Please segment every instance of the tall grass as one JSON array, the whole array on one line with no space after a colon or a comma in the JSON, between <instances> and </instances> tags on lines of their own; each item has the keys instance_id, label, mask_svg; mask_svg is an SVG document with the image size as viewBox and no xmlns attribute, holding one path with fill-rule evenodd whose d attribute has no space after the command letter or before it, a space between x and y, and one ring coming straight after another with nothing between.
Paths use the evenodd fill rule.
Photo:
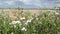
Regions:
<instances>
[{"instance_id":1,"label":"tall grass","mask_svg":"<svg viewBox=\"0 0 60 34\"><path fill-rule=\"evenodd\" d=\"M60 14L58 12L53 12L54 13L46 12L46 13L43 13L38 15L36 13L35 15L31 15L27 13L27 14L18 14L18 16L17 17L16 20L12 20L10 16L9 15L2 13L0 14L0 34L60 34ZM23 17L22 15L24 15ZM18 19L17 19L18 18Z\"/></svg>"}]
</instances>

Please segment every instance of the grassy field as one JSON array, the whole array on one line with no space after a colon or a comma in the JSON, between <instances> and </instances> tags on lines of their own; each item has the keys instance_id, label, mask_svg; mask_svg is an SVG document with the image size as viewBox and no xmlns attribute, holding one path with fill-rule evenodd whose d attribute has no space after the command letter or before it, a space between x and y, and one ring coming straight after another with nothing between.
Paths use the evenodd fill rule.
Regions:
<instances>
[{"instance_id":1,"label":"grassy field","mask_svg":"<svg viewBox=\"0 0 60 34\"><path fill-rule=\"evenodd\" d=\"M0 9L0 34L60 34L60 13L58 11L54 10L28 10L14 9Z\"/></svg>"}]
</instances>

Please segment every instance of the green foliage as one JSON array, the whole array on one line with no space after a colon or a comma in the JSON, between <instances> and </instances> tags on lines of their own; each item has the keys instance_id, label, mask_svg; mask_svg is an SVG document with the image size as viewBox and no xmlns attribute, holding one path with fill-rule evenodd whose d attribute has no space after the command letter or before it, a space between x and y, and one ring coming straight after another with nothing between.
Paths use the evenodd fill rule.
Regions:
<instances>
[{"instance_id":1,"label":"green foliage","mask_svg":"<svg viewBox=\"0 0 60 34\"><path fill-rule=\"evenodd\" d=\"M43 13L39 15L31 15L29 14L28 16L28 12L26 16L26 14L21 18L17 20L14 21L12 20L11 19L9 16L10 15L0 14L0 33L3 34L60 34L60 14L56 12L57 13L53 13L48 12L44 13ZM24 17L25 17L25 18L24 19Z\"/></svg>"}]
</instances>

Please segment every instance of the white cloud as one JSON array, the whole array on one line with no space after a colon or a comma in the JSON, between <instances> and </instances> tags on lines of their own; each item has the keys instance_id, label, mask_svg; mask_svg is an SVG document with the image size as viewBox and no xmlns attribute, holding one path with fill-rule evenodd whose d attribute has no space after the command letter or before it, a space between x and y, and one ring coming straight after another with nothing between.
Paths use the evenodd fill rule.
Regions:
<instances>
[{"instance_id":1,"label":"white cloud","mask_svg":"<svg viewBox=\"0 0 60 34\"><path fill-rule=\"evenodd\" d=\"M41 1L43 0L10 0L2 1L0 0L0 6L7 6L5 5L10 6L14 6L12 7L17 6L17 4L20 2L18 1L22 2L19 6L24 5L21 7L25 7L23 6L28 7L29 6L30 7L34 6L32 7L36 6L37 7L51 7L56 6L60 6L60 0L49 0L43 1L45 0Z\"/></svg>"},{"instance_id":2,"label":"white cloud","mask_svg":"<svg viewBox=\"0 0 60 34\"><path fill-rule=\"evenodd\" d=\"M31 4L31 1L33 0L18 0L24 3L25 4Z\"/></svg>"},{"instance_id":3,"label":"white cloud","mask_svg":"<svg viewBox=\"0 0 60 34\"><path fill-rule=\"evenodd\" d=\"M41 5L41 1L39 0L18 0L24 3L26 5L34 5L38 7L42 6Z\"/></svg>"},{"instance_id":4,"label":"white cloud","mask_svg":"<svg viewBox=\"0 0 60 34\"><path fill-rule=\"evenodd\" d=\"M14 3L14 1L8 1L4 2L7 3L9 5L13 5Z\"/></svg>"},{"instance_id":5,"label":"white cloud","mask_svg":"<svg viewBox=\"0 0 60 34\"><path fill-rule=\"evenodd\" d=\"M33 4L36 6L40 7L41 5L41 4L40 0L35 0Z\"/></svg>"}]
</instances>

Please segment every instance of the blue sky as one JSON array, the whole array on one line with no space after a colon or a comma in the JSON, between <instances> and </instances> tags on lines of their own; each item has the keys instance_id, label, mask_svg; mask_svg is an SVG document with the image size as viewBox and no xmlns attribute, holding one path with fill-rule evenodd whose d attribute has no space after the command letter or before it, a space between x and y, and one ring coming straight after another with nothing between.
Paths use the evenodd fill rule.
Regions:
<instances>
[{"instance_id":1,"label":"blue sky","mask_svg":"<svg viewBox=\"0 0 60 34\"><path fill-rule=\"evenodd\" d=\"M0 0L0 8L17 8L18 6L24 8L41 8L39 7L43 8L45 7L49 8L57 6L60 6L60 0Z\"/></svg>"}]
</instances>

